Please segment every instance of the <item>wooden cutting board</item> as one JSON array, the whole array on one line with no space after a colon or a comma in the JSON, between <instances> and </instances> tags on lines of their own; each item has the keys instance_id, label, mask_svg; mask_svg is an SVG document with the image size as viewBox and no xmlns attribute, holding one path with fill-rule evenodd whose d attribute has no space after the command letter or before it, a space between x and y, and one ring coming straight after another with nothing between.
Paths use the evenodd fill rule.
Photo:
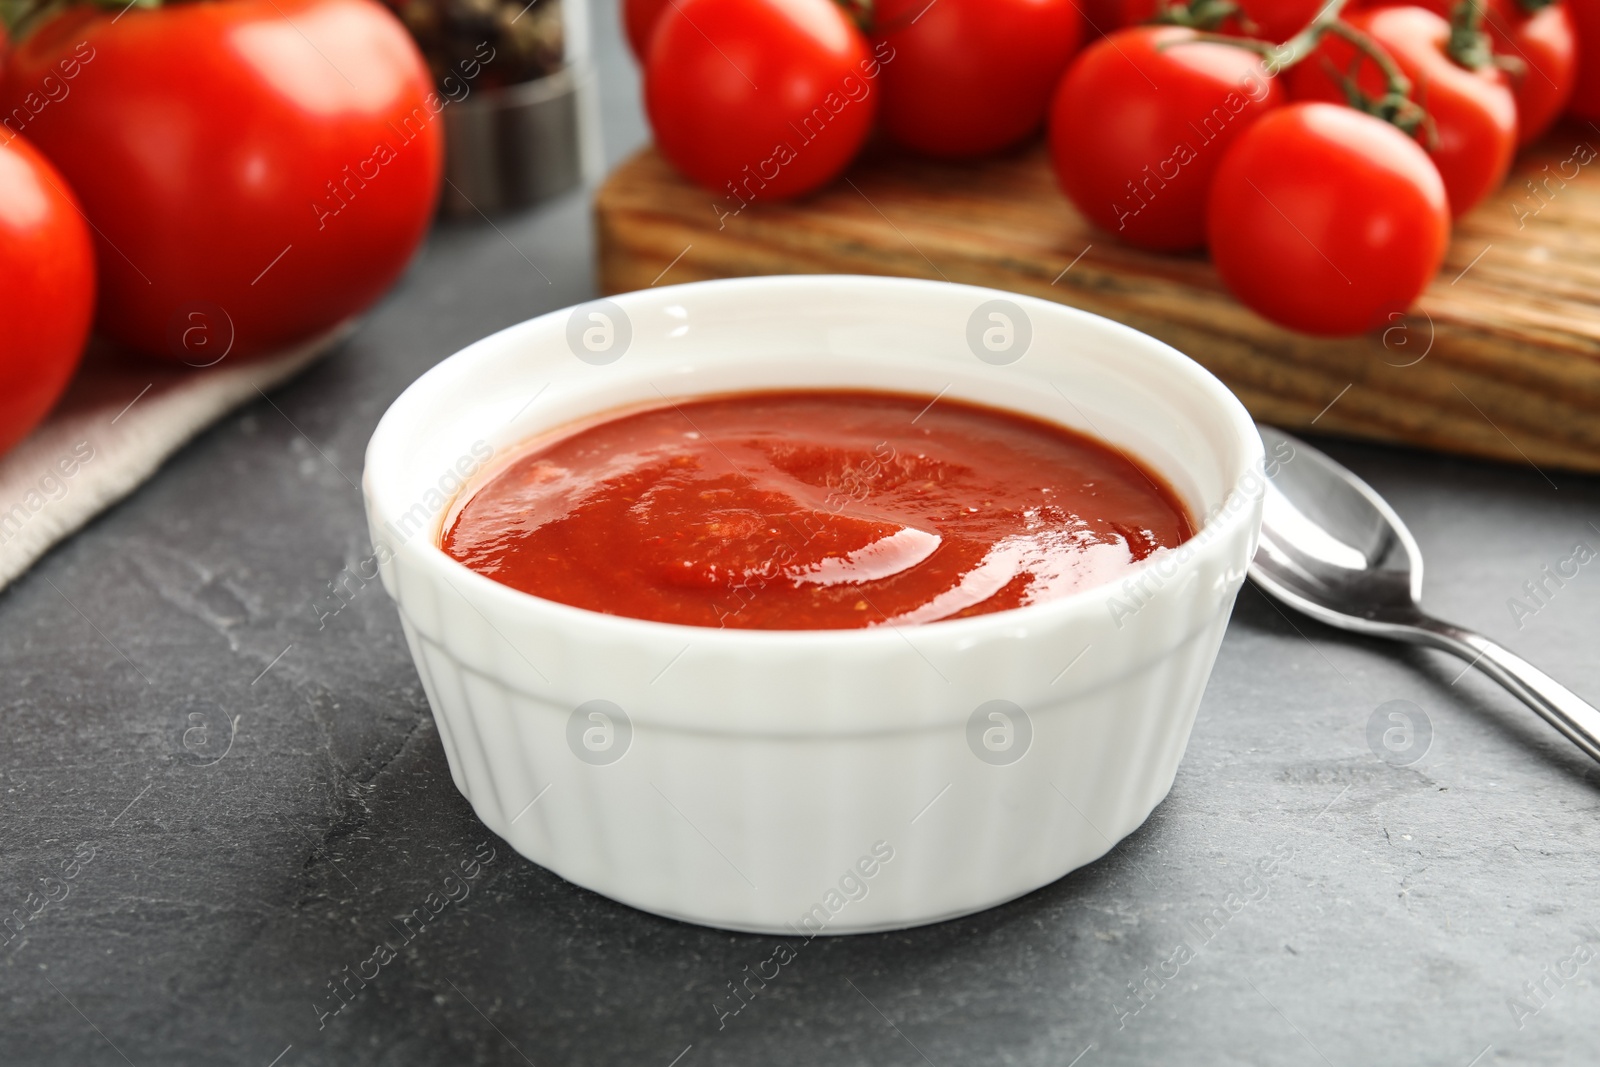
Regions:
<instances>
[{"instance_id":1,"label":"wooden cutting board","mask_svg":"<svg viewBox=\"0 0 1600 1067\"><path fill-rule=\"evenodd\" d=\"M1059 193L1041 144L1002 158L967 164L938 164L874 146L838 183L799 203L765 204L758 200L719 221L719 212L739 207L684 180L649 147L619 166L596 199L600 286L608 294L664 283L775 273L856 273L939 278L1040 296L1104 315L1158 337L1198 360L1230 385L1258 418L1282 426L1409 444L1549 468L1600 471L1600 157L1600 128L1565 128L1525 155L1507 186L1459 224L1444 269L1410 314L1371 336L1333 341L1308 338L1269 324L1231 299L1204 255L1174 256L1140 252L1091 227Z\"/></svg>"}]
</instances>

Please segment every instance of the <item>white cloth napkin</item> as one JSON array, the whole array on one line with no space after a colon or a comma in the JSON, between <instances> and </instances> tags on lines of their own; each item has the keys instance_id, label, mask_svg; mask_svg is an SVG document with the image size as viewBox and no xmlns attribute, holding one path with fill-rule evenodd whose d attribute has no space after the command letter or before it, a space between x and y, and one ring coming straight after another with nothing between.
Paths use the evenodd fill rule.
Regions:
<instances>
[{"instance_id":1,"label":"white cloth napkin","mask_svg":"<svg viewBox=\"0 0 1600 1067\"><path fill-rule=\"evenodd\" d=\"M65 397L46 421L0 460L0 588L4 588L55 545L139 486L187 441L234 408L288 380L348 335L354 323L346 323L322 336L274 354L245 361L227 361L203 370L133 357L95 340Z\"/></svg>"}]
</instances>

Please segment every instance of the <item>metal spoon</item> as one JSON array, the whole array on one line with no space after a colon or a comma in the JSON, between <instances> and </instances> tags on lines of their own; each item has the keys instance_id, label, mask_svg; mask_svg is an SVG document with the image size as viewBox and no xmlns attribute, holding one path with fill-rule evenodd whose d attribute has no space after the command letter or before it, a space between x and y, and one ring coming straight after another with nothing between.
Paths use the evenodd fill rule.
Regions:
<instances>
[{"instance_id":1,"label":"metal spoon","mask_svg":"<svg viewBox=\"0 0 1600 1067\"><path fill-rule=\"evenodd\" d=\"M1468 661L1517 696L1587 754L1600 762L1600 711L1516 655L1483 636L1428 616L1420 607L1423 567L1419 546L1396 513L1372 488L1325 454L1274 428L1259 426L1269 459L1261 538L1249 574L1271 596L1324 623L1350 631L1444 650Z\"/></svg>"}]
</instances>

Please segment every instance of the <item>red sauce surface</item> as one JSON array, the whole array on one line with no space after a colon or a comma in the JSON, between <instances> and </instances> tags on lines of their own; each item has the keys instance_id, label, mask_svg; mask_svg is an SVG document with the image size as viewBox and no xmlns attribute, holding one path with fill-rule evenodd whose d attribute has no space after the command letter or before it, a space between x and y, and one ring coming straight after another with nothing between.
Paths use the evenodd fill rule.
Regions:
<instances>
[{"instance_id":1,"label":"red sauce surface","mask_svg":"<svg viewBox=\"0 0 1600 1067\"><path fill-rule=\"evenodd\" d=\"M791 392L728 395L630 413L540 444L489 479L462 507L441 541L445 553L486 576L536 596L609 614L691 625L775 629L828 629L923 623L1004 610L1055 598L1110 580L1159 549L1174 547L1192 536L1191 517L1163 480L1101 442L1022 416L947 399L853 391Z\"/></svg>"}]
</instances>

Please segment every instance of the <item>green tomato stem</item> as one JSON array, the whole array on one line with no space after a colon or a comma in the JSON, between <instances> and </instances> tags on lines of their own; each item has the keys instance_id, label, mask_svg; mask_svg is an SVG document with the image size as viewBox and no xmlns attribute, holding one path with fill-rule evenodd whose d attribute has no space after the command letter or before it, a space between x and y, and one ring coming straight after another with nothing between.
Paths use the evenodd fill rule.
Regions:
<instances>
[{"instance_id":1,"label":"green tomato stem","mask_svg":"<svg viewBox=\"0 0 1600 1067\"><path fill-rule=\"evenodd\" d=\"M0 0L0 20L13 43L24 39L32 30L52 16L80 3L89 6L120 12L129 8L153 9L161 6L163 0L79 0Z\"/></svg>"},{"instance_id":2,"label":"green tomato stem","mask_svg":"<svg viewBox=\"0 0 1600 1067\"><path fill-rule=\"evenodd\" d=\"M875 29L873 0L834 0L842 8L863 33L871 33Z\"/></svg>"},{"instance_id":3,"label":"green tomato stem","mask_svg":"<svg viewBox=\"0 0 1600 1067\"><path fill-rule=\"evenodd\" d=\"M1325 35L1336 25L1340 25L1342 12L1349 0L1330 0L1319 12L1312 22L1282 44L1272 46L1266 57L1267 74L1274 77L1302 62L1316 50Z\"/></svg>"},{"instance_id":4,"label":"green tomato stem","mask_svg":"<svg viewBox=\"0 0 1600 1067\"><path fill-rule=\"evenodd\" d=\"M1468 70L1479 70L1494 63L1494 55L1490 41L1483 27L1485 12L1482 0L1461 0L1452 11L1450 34L1446 50L1452 60Z\"/></svg>"},{"instance_id":5,"label":"green tomato stem","mask_svg":"<svg viewBox=\"0 0 1600 1067\"><path fill-rule=\"evenodd\" d=\"M1413 85L1390 54L1371 36L1347 23L1339 22L1329 28L1331 32L1350 43L1361 55L1350 72L1335 72L1344 89L1350 106L1391 123L1409 135L1417 136L1420 132L1425 143L1430 146L1436 138L1432 121L1425 111L1412 97ZM1362 57L1373 62L1384 78L1386 86L1383 96L1372 97L1359 87L1357 76Z\"/></svg>"},{"instance_id":6,"label":"green tomato stem","mask_svg":"<svg viewBox=\"0 0 1600 1067\"><path fill-rule=\"evenodd\" d=\"M1154 18L1150 20L1150 24L1175 25L1205 31L1215 30L1230 18L1240 14L1240 7L1232 0L1165 0Z\"/></svg>"},{"instance_id":7,"label":"green tomato stem","mask_svg":"<svg viewBox=\"0 0 1600 1067\"><path fill-rule=\"evenodd\" d=\"M1238 47L1255 53L1261 57L1268 76L1275 77L1306 59L1315 51L1324 35L1340 23L1340 15L1348 0L1329 0L1315 19L1297 34L1281 44L1275 44L1257 39L1230 36L1204 32L1197 34L1195 39Z\"/></svg>"}]
</instances>

